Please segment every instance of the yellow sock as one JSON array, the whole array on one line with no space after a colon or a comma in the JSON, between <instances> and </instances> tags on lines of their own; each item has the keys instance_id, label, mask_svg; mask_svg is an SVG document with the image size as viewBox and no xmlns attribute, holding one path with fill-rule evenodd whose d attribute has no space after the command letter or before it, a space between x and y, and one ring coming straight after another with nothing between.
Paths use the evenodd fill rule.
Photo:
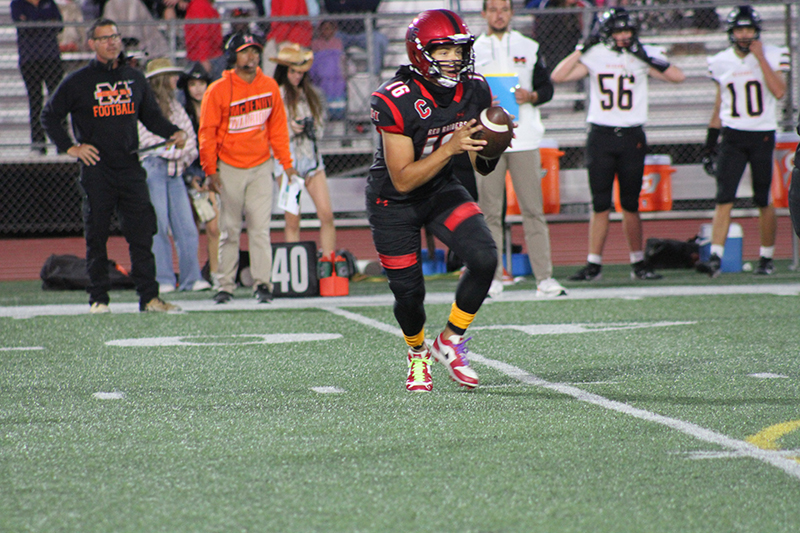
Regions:
<instances>
[{"instance_id":1,"label":"yellow sock","mask_svg":"<svg viewBox=\"0 0 800 533\"><path fill-rule=\"evenodd\" d=\"M408 346L414 348L422 345L425 341L425 332L424 327L419 333L413 336L408 336L404 335L405 340Z\"/></svg>"},{"instance_id":2,"label":"yellow sock","mask_svg":"<svg viewBox=\"0 0 800 533\"><path fill-rule=\"evenodd\" d=\"M449 320L450 324L463 330L467 329L475 318L476 314L467 313L458 308L455 302L452 305Z\"/></svg>"}]
</instances>

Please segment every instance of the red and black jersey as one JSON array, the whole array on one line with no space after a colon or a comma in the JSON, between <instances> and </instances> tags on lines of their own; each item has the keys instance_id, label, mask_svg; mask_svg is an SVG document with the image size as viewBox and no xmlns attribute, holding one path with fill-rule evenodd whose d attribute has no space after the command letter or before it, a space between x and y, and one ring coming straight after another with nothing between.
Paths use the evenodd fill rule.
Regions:
<instances>
[{"instance_id":1,"label":"red and black jersey","mask_svg":"<svg viewBox=\"0 0 800 533\"><path fill-rule=\"evenodd\" d=\"M416 161L424 158L449 140L455 130L471 119L476 118L483 109L491 106L491 90L482 76L473 74L453 88L441 87L416 74L406 65L399 69L394 78L384 84L371 95L371 119L378 131L402 135L412 138ZM368 189L375 195L384 199L400 201L426 197L438 190L451 180L455 180L452 160L431 180L407 194L400 194L392 184L386 165L381 141L377 147L368 182Z\"/></svg>"}]
</instances>

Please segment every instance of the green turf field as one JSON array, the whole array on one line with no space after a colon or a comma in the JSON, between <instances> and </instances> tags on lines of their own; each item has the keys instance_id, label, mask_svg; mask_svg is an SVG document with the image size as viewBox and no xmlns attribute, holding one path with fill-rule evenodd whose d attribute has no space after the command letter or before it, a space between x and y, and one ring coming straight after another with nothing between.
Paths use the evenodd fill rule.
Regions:
<instances>
[{"instance_id":1,"label":"green turf field","mask_svg":"<svg viewBox=\"0 0 800 533\"><path fill-rule=\"evenodd\" d=\"M350 299L279 300L259 307L242 288L231 306L214 306L206 293L170 297L188 312L168 316L137 314L134 293L112 293L111 315L89 316L85 293L43 293L34 282L0 283L0 531L150 532L455 531L498 532L793 532L799 530L800 458L800 276L777 261L778 273L765 280L746 274L728 274L714 280L686 271L665 271L665 281L631 283L626 267L605 267L606 280L589 285L567 284L571 294L555 300L536 300L533 282L525 281L484 305L471 331L472 362L481 379L481 388L466 392L448 379L442 366L433 366L434 392L427 394L405 392L405 351L384 282L352 283ZM445 322L456 280L445 277L429 281L428 334L433 337ZM556 269L561 280L573 269Z\"/></svg>"}]
</instances>

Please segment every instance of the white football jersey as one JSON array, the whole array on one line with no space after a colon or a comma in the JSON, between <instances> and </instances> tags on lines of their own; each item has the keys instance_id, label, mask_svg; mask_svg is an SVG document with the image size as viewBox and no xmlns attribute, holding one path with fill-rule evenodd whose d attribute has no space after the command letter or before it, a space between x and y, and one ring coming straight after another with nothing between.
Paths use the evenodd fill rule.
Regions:
<instances>
[{"instance_id":1,"label":"white football jersey","mask_svg":"<svg viewBox=\"0 0 800 533\"><path fill-rule=\"evenodd\" d=\"M593 124L614 127L626 127L641 126L647 121L648 109L648 72L651 67L643 61L627 51L617 52L602 44L592 46L579 60L589 69L590 87L590 100L587 121ZM649 57L659 57L667 61L662 47L643 45Z\"/></svg>"},{"instance_id":2,"label":"white football jersey","mask_svg":"<svg viewBox=\"0 0 800 533\"><path fill-rule=\"evenodd\" d=\"M709 74L719 84L721 101L720 116L722 126L745 131L769 131L777 129L777 100L767 87L757 59L750 53L743 58L739 57L732 47L708 58ZM787 71L789 67L789 57L787 48L764 45L764 51L768 62L774 71Z\"/></svg>"},{"instance_id":3,"label":"white football jersey","mask_svg":"<svg viewBox=\"0 0 800 533\"><path fill-rule=\"evenodd\" d=\"M533 90L532 80L534 69L539 58L539 43L514 30L503 33L502 39L484 34L478 37L474 43L475 63L475 70L482 75L501 74L517 74L520 87L529 91ZM545 129L541 119L539 107L531 104L523 104L518 109L516 137L507 152L526 151L538 148L543 137Z\"/></svg>"}]
</instances>

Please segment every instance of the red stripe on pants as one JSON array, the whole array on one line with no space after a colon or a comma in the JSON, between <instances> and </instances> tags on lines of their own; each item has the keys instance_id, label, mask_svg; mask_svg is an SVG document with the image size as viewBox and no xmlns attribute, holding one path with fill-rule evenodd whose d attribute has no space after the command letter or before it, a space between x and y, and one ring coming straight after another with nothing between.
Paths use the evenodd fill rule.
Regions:
<instances>
[{"instance_id":1,"label":"red stripe on pants","mask_svg":"<svg viewBox=\"0 0 800 533\"><path fill-rule=\"evenodd\" d=\"M447 228L452 232L466 219L478 214L482 213L476 202L468 202L457 207L447 218L444 223Z\"/></svg>"},{"instance_id":2,"label":"red stripe on pants","mask_svg":"<svg viewBox=\"0 0 800 533\"><path fill-rule=\"evenodd\" d=\"M379 259L383 268L393 270L397 270L413 266L417 261L417 255L414 253L398 256L390 256L379 254Z\"/></svg>"}]
</instances>

